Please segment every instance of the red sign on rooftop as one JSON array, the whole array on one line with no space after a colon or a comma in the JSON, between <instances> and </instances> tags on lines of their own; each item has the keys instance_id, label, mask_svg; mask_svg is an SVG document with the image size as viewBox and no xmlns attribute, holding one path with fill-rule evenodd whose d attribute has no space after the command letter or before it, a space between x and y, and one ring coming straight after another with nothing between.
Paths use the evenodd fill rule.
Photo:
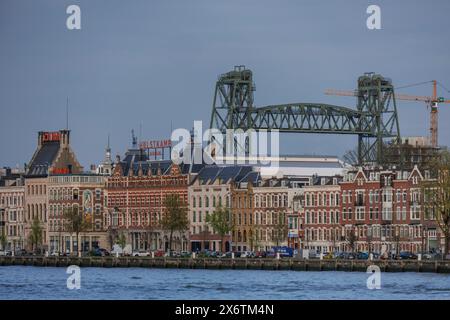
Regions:
<instances>
[{"instance_id":1,"label":"red sign on rooftop","mask_svg":"<svg viewBox=\"0 0 450 320\"><path fill-rule=\"evenodd\" d=\"M60 133L58 132L43 132L42 135L42 142L47 142L60 141Z\"/></svg>"},{"instance_id":2,"label":"red sign on rooftop","mask_svg":"<svg viewBox=\"0 0 450 320\"><path fill-rule=\"evenodd\" d=\"M149 149L153 149L168 148L172 146L172 143L170 139L165 139L167 140L158 140L146 141L140 142L139 146L141 150L142 149L146 150Z\"/></svg>"}]
</instances>

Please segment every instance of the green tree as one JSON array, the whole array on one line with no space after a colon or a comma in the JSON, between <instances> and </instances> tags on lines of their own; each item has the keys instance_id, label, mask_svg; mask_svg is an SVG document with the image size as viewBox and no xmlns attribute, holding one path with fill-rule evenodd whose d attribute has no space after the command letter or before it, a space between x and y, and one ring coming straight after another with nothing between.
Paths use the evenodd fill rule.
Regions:
<instances>
[{"instance_id":1,"label":"green tree","mask_svg":"<svg viewBox=\"0 0 450 320\"><path fill-rule=\"evenodd\" d=\"M207 214L206 218L206 222L208 222L213 229L218 233L221 239L221 251L224 252L225 250L225 236L234 229L233 222L231 218L231 213L229 209L221 206L217 206L212 214Z\"/></svg>"},{"instance_id":2,"label":"green tree","mask_svg":"<svg viewBox=\"0 0 450 320\"><path fill-rule=\"evenodd\" d=\"M79 234L88 230L91 228L91 223L83 214L77 207L70 207L65 210L63 216L65 220L65 230L71 234L75 234L77 243L77 255L81 254L80 253L80 243Z\"/></svg>"},{"instance_id":3,"label":"green tree","mask_svg":"<svg viewBox=\"0 0 450 320\"><path fill-rule=\"evenodd\" d=\"M287 223L285 219L285 214L282 212L278 212L275 219L274 223L275 239L276 246L279 246L280 244L281 243L287 239L287 233L288 229L287 227Z\"/></svg>"},{"instance_id":4,"label":"green tree","mask_svg":"<svg viewBox=\"0 0 450 320\"><path fill-rule=\"evenodd\" d=\"M121 232L119 236L117 237L116 242L120 246L122 250L122 254L124 254L124 252L123 251L126 245L127 240L124 232Z\"/></svg>"},{"instance_id":5,"label":"green tree","mask_svg":"<svg viewBox=\"0 0 450 320\"><path fill-rule=\"evenodd\" d=\"M35 217L32 222L30 235L29 236L29 240L31 244L32 248L32 251L35 251L42 243L43 238L42 233L42 229L41 224L38 218L36 217Z\"/></svg>"},{"instance_id":6,"label":"green tree","mask_svg":"<svg viewBox=\"0 0 450 320\"><path fill-rule=\"evenodd\" d=\"M435 219L444 237L444 257L448 256L450 241L450 153L447 151L442 151L436 160L432 162L430 172L430 179L422 180L422 189L423 195L422 200L426 212L431 214Z\"/></svg>"},{"instance_id":7,"label":"green tree","mask_svg":"<svg viewBox=\"0 0 450 320\"><path fill-rule=\"evenodd\" d=\"M7 237L4 231L2 231L2 234L0 236L0 241L2 248L3 252L4 251L6 250L7 242Z\"/></svg>"},{"instance_id":8,"label":"green tree","mask_svg":"<svg viewBox=\"0 0 450 320\"><path fill-rule=\"evenodd\" d=\"M164 199L164 203L165 211L163 216L161 220L161 225L162 229L169 232L169 254L172 249L172 241L174 232L182 232L188 229L189 223L187 213L187 207L185 202L180 198L178 194L170 194Z\"/></svg>"}]
</instances>

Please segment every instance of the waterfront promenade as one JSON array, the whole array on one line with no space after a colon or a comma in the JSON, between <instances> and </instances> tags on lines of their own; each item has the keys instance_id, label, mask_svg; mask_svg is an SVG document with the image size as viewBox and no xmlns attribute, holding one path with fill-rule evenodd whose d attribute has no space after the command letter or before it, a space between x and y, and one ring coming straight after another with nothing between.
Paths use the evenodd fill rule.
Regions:
<instances>
[{"instance_id":1,"label":"waterfront promenade","mask_svg":"<svg viewBox=\"0 0 450 320\"><path fill-rule=\"evenodd\" d=\"M9 266L16 265L20 266L65 267L72 265L76 265L82 267L102 267L106 268L119 267L125 268L130 267L157 268L202 269L278 270L315 271L353 271L366 272L369 265L377 265L382 272L417 272L450 273L450 260L421 261L413 260L361 260L327 259L323 260L313 259L281 258L283 259L235 258L236 259L227 258L176 258L160 257L156 258L146 257L54 257L32 256L20 256L16 257L6 256L0 257L0 266Z\"/></svg>"}]
</instances>

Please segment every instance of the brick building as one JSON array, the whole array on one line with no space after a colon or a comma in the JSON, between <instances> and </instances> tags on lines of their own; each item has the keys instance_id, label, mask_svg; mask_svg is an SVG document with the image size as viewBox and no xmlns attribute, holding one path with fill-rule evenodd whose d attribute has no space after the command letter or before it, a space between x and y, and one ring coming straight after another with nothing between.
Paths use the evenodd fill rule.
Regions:
<instances>
[{"instance_id":1,"label":"brick building","mask_svg":"<svg viewBox=\"0 0 450 320\"><path fill-rule=\"evenodd\" d=\"M336 176L334 177L313 177L311 185L304 187L304 203L303 226L304 239L303 248L315 251L328 252L340 251L341 237L342 230L341 225L340 187L339 183L343 178Z\"/></svg>"},{"instance_id":2,"label":"brick building","mask_svg":"<svg viewBox=\"0 0 450 320\"><path fill-rule=\"evenodd\" d=\"M56 251L70 253L81 251L86 252L96 248L104 248L108 246L107 235L104 225L104 204L105 200L104 193L106 179L103 175L85 174L78 174L74 175L50 175L48 178L47 190L48 202L48 242L50 252ZM91 225L80 234L80 238L76 240L76 234L68 232L66 226L67 222L63 215L70 209L75 210L84 216L85 220ZM79 240L80 246L77 245Z\"/></svg>"},{"instance_id":3,"label":"brick building","mask_svg":"<svg viewBox=\"0 0 450 320\"><path fill-rule=\"evenodd\" d=\"M26 167L25 184L25 230L24 234L26 246L26 249L31 250L33 246L29 239L33 220L36 219L40 224L42 233L43 245L36 245L42 249L47 250L49 241L47 228L48 214L47 179L49 174L78 174L82 172L83 168L77 160L75 155L70 146L70 130L61 130L57 132L38 132L38 146L30 162Z\"/></svg>"},{"instance_id":4,"label":"brick building","mask_svg":"<svg viewBox=\"0 0 450 320\"><path fill-rule=\"evenodd\" d=\"M111 246L120 233L125 234L128 244L135 250L168 250L169 236L161 227L160 222L165 212L164 201L168 195L177 194L187 205L188 201L188 187L191 180L201 169L202 165L175 164L170 160L150 160L144 151L135 146L128 150L123 160L117 157L112 176L108 177L106 185L107 201L106 226ZM189 250L188 232L181 234L175 233L173 237L173 250Z\"/></svg>"},{"instance_id":5,"label":"brick building","mask_svg":"<svg viewBox=\"0 0 450 320\"><path fill-rule=\"evenodd\" d=\"M232 233L233 251L260 250L268 250L275 246L284 246L289 245L294 248L299 248L302 234L301 230L302 220L300 215L302 211L301 205L302 189L304 185L309 183L309 179L301 178L269 178L263 179L258 171L252 171L234 184L231 190L231 202L235 228Z\"/></svg>"},{"instance_id":6,"label":"brick building","mask_svg":"<svg viewBox=\"0 0 450 320\"><path fill-rule=\"evenodd\" d=\"M346 238L354 238L354 249L361 251L388 252L411 251L417 253L438 250L442 247L440 232L434 217L425 210L422 205L421 182L430 175L426 171L423 176L416 166L411 171L396 170L365 170L361 168L356 171L351 171L346 174L341 184L342 200L342 220L343 232ZM348 242L343 247L348 250L352 249Z\"/></svg>"},{"instance_id":7,"label":"brick building","mask_svg":"<svg viewBox=\"0 0 450 320\"><path fill-rule=\"evenodd\" d=\"M423 197L420 184L424 179L428 179L428 172L421 173L415 166L412 170L403 170L372 168L360 168L348 171L342 178L322 178L318 180L311 186L305 187L305 203L304 228L305 237L304 248L324 252L340 251L351 252L373 252L381 254L398 253L402 251L410 251L416 253L442 250L443 242L442 235L431 212L424 209L422 203Z\"/></svg>"}]
</instances>

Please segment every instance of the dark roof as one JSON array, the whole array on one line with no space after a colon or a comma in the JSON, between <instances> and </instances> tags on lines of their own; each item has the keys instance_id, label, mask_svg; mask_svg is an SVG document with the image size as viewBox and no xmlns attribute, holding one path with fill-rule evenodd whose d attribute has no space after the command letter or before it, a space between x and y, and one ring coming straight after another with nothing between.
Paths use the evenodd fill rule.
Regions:
<instances>
[{"instance_id":1,"label":"dark roof","mask_svg":"<svg viewBox=\"0 0 450 320\"><path fill-rule=\"evenodd\" d=\"M200 183L205 184L207 183L210 184L214 183L217 179L221 179L221 183L227 183L231 181L229 180L239 181L250 172L252 171L252 166L223 166L209 165L200 170L197 176L197 179L200 179Z\"/></svg>"},{"instance_id":2,"label":"dark roof","mask_svg":"<svg viewBox=\"0 0 450 320\"><path fill-rule=\"evenodd\" d=\"M255 171L252 171L248 173L238 181L241 182L251 182L254 186L258 185L259 181L261 181L261 177L260 173Z\"/></svg>"},{"instance_id":3,"label":"dark roof","mask_svg":"<svg viewBox=\"0 0 450 320\"><path fill-rule=\"evenodd\" d=\"M32 160L28 170L27 175L37 176L42 175L48 175L48 168L51 166L57 155L59 150L59 142L50 142L52 143L47 143L41 146L40 148L34 156Z\"/></svg>"},{"instance_id":4,"label":"dark roof","mask_svg":"<svg viewBox=\"0 0 450 320\"><path fill-rule=\"evenodd\" d=\"M333 177L327 176L313 176L312 179L312 185L316 186L317 185L333 185L333 180L336 179L338 183L342 181L344 177L340 176L331 176ZM324 179L324 184L322 184L322 179Z\"/></svg>"}]
</instances>

